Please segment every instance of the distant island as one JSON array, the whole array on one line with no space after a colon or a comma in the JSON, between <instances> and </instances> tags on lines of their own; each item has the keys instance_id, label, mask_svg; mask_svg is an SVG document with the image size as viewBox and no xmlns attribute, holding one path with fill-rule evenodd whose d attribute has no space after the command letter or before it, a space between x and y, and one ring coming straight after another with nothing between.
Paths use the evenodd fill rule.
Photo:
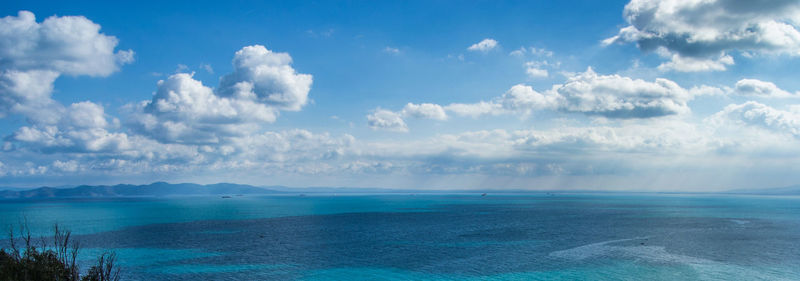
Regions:
<instances>
[{"instance_id":1,"label":"distant island","mask_svg":"<svg viewBox=\"0 0 800 281\"><path fill-rule=\"evenodd\" d=\"M0 200L23 199L92 198L150 197L210 196L222 196L229 199L231 195L259 195L304 193L349 194L400 194L453 193L499 194L522 193L631 193L622 191L586 190L448 190L414 189L365 188L343 187L302 187L271 186L263 187L241 184L225 183L207 184L181 183L173 184L165 182L156 182L145 185L119 184L115 185L83 185L72 187L43 187L28 189L12 187L0 187ZM764 195L785 196L800 195L800 185L783 187L758 189L736 189L727 191L715 192L635 192L632 193L672 193L705 194L750 195Z\"/></svg>"},{"instance_id":2,"label":"distant island","mask_svg":"<svg viewBox=\"0 0 800 281\"><path fill-rule=\"evenodd\" d=\"M98 198L121 197L157 197L180 196L200 196L240 194L244 195L271 194L282 193L282 192L270 189L248 185L225 183L221 183L204 185L189 183L172 184L165 182L156 182L145 185L140 185L120 184L111 186L103 185L94 186L84 185L68 188L43 187L27 190L6 190L0 191L0 199L37 199L60 198Z\"/></svg>"}]
</instances>

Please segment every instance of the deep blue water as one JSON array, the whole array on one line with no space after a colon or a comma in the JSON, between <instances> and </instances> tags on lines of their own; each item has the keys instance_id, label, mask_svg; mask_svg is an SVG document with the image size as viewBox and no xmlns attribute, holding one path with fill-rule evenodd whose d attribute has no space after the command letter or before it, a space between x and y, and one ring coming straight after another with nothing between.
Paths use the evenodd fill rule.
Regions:
<instances>
[{"instance_id":1,"label":"deep blue water","mask_svg":"<svg viewBox=\"0 0 800 281\"><path fill-rule=\"evenodd\" d=\"M800 280L800 197L773 197L686 195L558 194L491 195L452 195L269 196L263 197L84 200L38 201L0 201L0 225L11 226L24 219L36 235L48 234L55 222L72 230L84 247L82 255L86 261L106 249L113 249L118 255L125 280L548 280Z\"/></svg>"}]
</instances>

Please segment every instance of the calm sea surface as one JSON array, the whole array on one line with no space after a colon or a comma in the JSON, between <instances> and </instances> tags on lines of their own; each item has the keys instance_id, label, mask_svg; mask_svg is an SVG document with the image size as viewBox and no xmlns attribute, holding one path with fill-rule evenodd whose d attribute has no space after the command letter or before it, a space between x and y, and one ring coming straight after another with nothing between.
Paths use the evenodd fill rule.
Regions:
<instances>
[{"instance_id":1,"label":"calm sea surface","mask_svg":"<svg viewBox=\"0 0 800 281\"><path fill-rule=\"evenodd\" d=\"M0 201L0 226L9 227L25 220L35 235L49 234L54 223L70 229L82 243L85 263L105 249L113 249L118 255L125 280L522 280L800 280L800 197L774 197L683 195L560 194L493 195L451 195L267 196L263 197L81 200L40 201ZM6 245L8 234L2 231L0 245Z\"/></svg>"}]
</instances>

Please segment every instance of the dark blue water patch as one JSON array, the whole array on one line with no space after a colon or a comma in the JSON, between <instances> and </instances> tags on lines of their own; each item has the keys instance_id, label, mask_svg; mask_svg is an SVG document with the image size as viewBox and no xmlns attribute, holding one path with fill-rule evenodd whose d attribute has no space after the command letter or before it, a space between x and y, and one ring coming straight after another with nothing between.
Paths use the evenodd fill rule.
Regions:
<instances>
[{"instance_id":1,"label":"dark blue water patch","mask_svg":"<svg viewBox=\"0 0 800 281\"><path fill-rule=\"evenodd\" d=\"M603 263L597 259L626 258L600 253L582 253L579 259L564 258L551 253L573 249L586 250L626 249L657 250L668 254L719 263L748 266L800 261L800 228L797 223L750 219L743 223L730 218L706 217L672 217L650 216L651 208L618 208L617 204L590 203L572 200L537 202L530 204L502 204L500 199L474 204L447 204L422 212L369 212L299 216L244 220L214 220L146 225L77 237L85 247L121 248L191 249L216 254L168 261L158 266L169 268L190 268L204 265L208 270L191 270L175 272L154 271L146 266L127 268L128 274L157 280L234 279L258 276L262 279L290 279L303 277L307 272L337 268L391 268L434 275L465 276L485 276L516 272L559 270L584 266L588 263ZM580 248L590 244L617 240L609 246L629 248ZM677 263L673 258L642 262Z\"/></svg>"}]
</instances>

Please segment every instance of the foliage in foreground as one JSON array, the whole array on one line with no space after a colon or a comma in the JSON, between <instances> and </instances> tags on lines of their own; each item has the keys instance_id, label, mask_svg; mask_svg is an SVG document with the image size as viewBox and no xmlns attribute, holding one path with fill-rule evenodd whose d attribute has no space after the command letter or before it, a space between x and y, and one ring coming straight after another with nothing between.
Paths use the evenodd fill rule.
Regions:
<instances>
[{"instance_id":1,"label":"foliage in foreground","mask_svg":"<svg viewBox=\"0 0 800 281\"><path fill-rule=\"evenodd\" d=\"M52 244L44 237L37 242L32 237L27 227L23 225L19 230L19 237L15 237L13 228L9 232L9 249L0 249L0 281L119 281L119 269L115 267L116 257L114 253L104 253L98 259L96 264L92 266L84 276L80 275L79 267L76 263L80 246L78 242L71 240L71 232L59 229L57 224L54 228L54 234L52 238Z\"/></svg>"}]
</instances>

